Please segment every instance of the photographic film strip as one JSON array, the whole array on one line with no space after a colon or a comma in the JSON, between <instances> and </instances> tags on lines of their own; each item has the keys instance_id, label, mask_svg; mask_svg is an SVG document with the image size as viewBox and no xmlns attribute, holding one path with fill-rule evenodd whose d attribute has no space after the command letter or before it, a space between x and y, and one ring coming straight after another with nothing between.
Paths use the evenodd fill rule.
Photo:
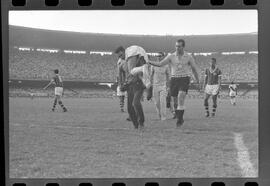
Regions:
<instances>
[{"instance_id":1,"label":"photographic film strip","mask_svg":"<svg viewBox=\"0 0 270 186\"><path fill-rule=\"evenodd\" d=\"M264 0L2 0L1 4L3 88L4 102L3 132L4 148L2 148L5 171L2 177L6 186L266 186L270 185L269 174L270 170L269 79L270 44L269 40L270 26L268 21L270 6L270 1Z\"/></svg>"}]
</instances>

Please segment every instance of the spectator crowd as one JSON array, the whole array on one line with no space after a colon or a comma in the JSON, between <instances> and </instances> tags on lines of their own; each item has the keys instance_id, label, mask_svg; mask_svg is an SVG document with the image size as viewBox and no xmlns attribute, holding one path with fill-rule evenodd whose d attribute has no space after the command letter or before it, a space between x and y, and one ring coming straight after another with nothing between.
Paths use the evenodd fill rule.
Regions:
<instances>
[{"instance_id":1,"label":"spectator crowd","mask_svg":"<svg viewBox=\"0 0 270 186\"><path fill-rule=\"evenodd\" d=\"M10 50L9 57L9 79L41 79L45 80L51 78L53 69L59 69L61 74L65 80L84 81L106 81L111 82L116 80L117 65L116 64L117 60L116 56L112 55L88 54L71 54L62 52L54 53L34 51L21 51L13 49L15 50ZM232 80L246 82L250 81L254 82L258 81L258 54L228 55L220 55L218 56L194 56L195 59L202 71L202 77L205 68L209 67L210 57L217 57L218 66L223 71L223 81L228 82Z\"/></svg>"}]
</instances>

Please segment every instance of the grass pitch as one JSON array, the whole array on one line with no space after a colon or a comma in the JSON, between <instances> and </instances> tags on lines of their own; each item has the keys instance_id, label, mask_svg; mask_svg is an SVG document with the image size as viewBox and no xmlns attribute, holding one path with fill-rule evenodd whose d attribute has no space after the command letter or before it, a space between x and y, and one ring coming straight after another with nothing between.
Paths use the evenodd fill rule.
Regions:
<instances>
[{"instance_id":1,"label":"grass pitch","mask_svg":"<svg viewBox=\"0 0 270 186\"><path fill-rule=\"evenodd\" d=\"M59 104L57 112L50 112L54 100L47 98L36 98L32 100L28 98L9 98L10 107L9 128L9 145L10 178L17 178L147 178L154 178L161 177L165 178L194 177L239 177L244 176L238 159L239 149L236 148L234 134L238 133L242 135L244 144L247 148L254 171L258 173L258 100L238 100L236 106L231 106L229 100L219 100L216 118L204 118L203 99L188 99L186 103L185 122L181 129L176 129L175 120L158 121L153 102L143 101L146 120L145 124L146 128L144 132L134 130L131 122L126 121L127 113L120 112L118 99L102 98L67 98L62 101L68 109L68 113L62 113ZM169 111L168 118L172 118Z\"/></svg>"}]
</instances>

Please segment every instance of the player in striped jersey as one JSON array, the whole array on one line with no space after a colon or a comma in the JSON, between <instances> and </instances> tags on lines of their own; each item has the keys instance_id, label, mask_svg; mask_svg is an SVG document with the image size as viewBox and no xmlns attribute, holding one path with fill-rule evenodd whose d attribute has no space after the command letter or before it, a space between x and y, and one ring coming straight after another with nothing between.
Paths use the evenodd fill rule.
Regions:
<instances>
[{"instance_id":1,"label":"player in striped jersey","mask_svg":"<svg viewBox=\"0 0 270 186\"><path fill-rule=\"evenodd\" d=\"M205 92L204 105L206 113L205 116L208 117L209 117L210 113L209 112L209 107L208 100L210 96L212 96L213 102L212 116L214 117L216 112L217 104L217 97L219 93L220 89L221 81L221 71L216 65L216 58L212 58L211 60L210 67L205 70L205 75L204 84Z\"/></svg>"},{"instance_id":2,"label":"player in striped jersey","mask_svg":"<svg viewBox=\"0 0 270 186\"><path fill-rule=\"evenodd\" d=\"M120 108L121 112L124 112L124 103L126 91L121 91L120 88L125 81L126 77L126 66L127 68L126 61L124 59L123 55L122 57L119 57L117 64L117 85L118 83L117 90L117 96L119 97L120 103Z\"/></svg>"},{"instance_id":3,"label":"player in striped jersey","mask_svg":"<svg viewBox=\"0 0 270 186\"><path fill-rule=\"evenodd\" d=\"M55 75L47 86L44 87L44 90L48 88L51 84L54 84L55 86L55 97L52 110L54 113L55 109L57 103L57 101L62 108L63 110L63 112L67 112L67 110L65 106L63 104L61 100L61 98L63 94L63 82L61 76L59 74L59 70L57 69L54 70Z\"/></svg>"}]
</instances>

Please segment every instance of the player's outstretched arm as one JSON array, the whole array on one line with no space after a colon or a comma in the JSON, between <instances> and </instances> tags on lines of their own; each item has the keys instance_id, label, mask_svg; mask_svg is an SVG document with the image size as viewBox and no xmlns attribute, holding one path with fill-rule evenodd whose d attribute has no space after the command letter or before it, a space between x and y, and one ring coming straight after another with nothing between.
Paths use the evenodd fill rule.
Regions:
<instances>
[{"instance_id":1,"label":"player's outstretched arm","mask_svg":"<svg viewBox=\"0 0 270 186\"><path fill-rule=\"evenodd\" d=\"M149 62L149 64L154 66L161 67L166 65L170 63L170 56L167 56L167 57L163 59L163 60L159 62L151 61L149 60L148 64Z\"/></svg>"}]
</instances>

